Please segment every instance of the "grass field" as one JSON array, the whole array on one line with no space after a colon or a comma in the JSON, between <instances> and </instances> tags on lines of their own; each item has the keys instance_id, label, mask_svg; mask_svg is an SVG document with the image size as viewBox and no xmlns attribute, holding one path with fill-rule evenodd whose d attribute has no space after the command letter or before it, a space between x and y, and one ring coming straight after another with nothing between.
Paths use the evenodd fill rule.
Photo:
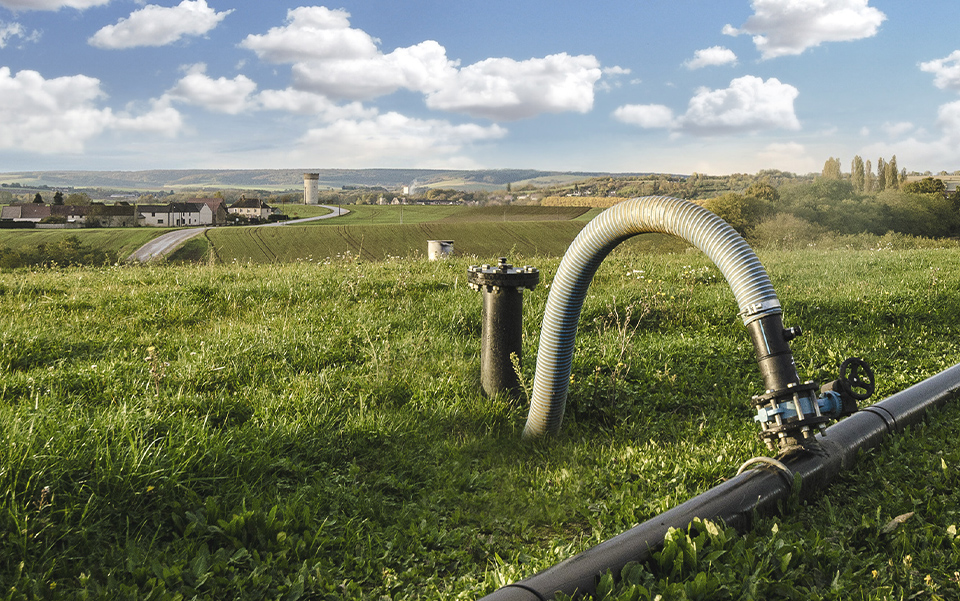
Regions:
<instances>
[{"instance_id":1,"label":"grass field","mask_svg":"<svg viewBox=\"0 0 960 601\"><path fill-rule=\"evenodd\" d=\"M86 246L97 248L124 257L155 237L161 235L167 230L156 228L84 228L82 229L35 230L0 230L0 246L17 250L38 246L40 244L54 245L71 236L75 236Z\"/></svg>"},{"instance_id":2,"label":"grass field","mask_svg":"<svg viewBox=\"0 0 960 601\"><path fill-rule=\"evenodd\" d=\"M550 221L580 219L597 214L586 209L575 207L549 207L514 205L473 207L456 205L344 205L342 208L351 212L337 218L310 222L310 225L382 225L417 224L438 221L450 222L521 221ZM326 214L325 209L300 205L291 205L283 210L293 218L298 218Z\"/></svg>"},{"instance_id":3,"label":"grass field","mask_svg":"<svg viewBox=\"0 0 960 601\"><path fill-rule=\"evenodd\" d=\"M427 249L427 241L436 239L455 240L455 253L466 256L495 257L512 250L525 256L562 254L583 226L581 222L562 221L525 224L511 222L474 224L464 223L426 223L415 225L338 226L322 228L292 225L279 228L226 228L207 231L205 235L214 249L218 262L247 261L261 263L303 261L327 261L338 257L351 256L374 260L400 256L425 256Z\"/></svg>"},{"instance_id":4,"label":"grass field","mask_svg":"<svg viewBox=\"0 0 960 601\"><path fill-rule=\"evenodd\" d=\"M3 323L0 348L0 593L7 599L145 598L150 599L472 599L562 560L719 483L749 457L764 453L748 402L763 386L731 292L698 252L663 255L617 251L603 263L586 301L573 366L570 401L561 436L530 444L520 440L527 402L485 398L479 390L481 296L465 286L469 259L331 260L329 264L152 266L0 272ZM951 406L862 460L820 499L788 506L784 516L763 518L745 535L722 531L688 543L682 533L658 556L629 576L644 587L614 591L624 598L757 598L895 599L960 597L960 449L960 410ZM857 354L874 364L879 399L960 361L960 250L779 251L760 255L784 304L786 322L806 330L792 345L802 378L833 379L840 359ZM522 257L542 270L541 286L524 296L524 380L531 379L542 311L558 259ZM883 526L910 511L913 515L889 533Z\"/></svg>"}]
</instances>

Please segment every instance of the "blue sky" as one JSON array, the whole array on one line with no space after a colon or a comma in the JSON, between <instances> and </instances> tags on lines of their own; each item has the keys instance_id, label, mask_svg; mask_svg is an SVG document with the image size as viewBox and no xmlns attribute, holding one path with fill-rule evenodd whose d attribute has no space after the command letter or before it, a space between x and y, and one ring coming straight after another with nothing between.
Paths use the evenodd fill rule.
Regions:
<instances>
[{"instance_id":1,"label":"blue sky","mask_svg":"<svg viewBox=\"0 0 960 601\"><path fill-rule=\"evenodd\" d=\"M126 170L165 168L519 168L619 172L728 173L778 169L800 173L819 171L828 157L839 157L846 171L855 153L873 162L896 155L899 167L920 171L960 170L960 3L955 0L605 0L594 4L561 0L437 0L349 1L321 4L281 1L161 0L0 0L0 171L55 169Z\"/></svg>"}]
</instances>

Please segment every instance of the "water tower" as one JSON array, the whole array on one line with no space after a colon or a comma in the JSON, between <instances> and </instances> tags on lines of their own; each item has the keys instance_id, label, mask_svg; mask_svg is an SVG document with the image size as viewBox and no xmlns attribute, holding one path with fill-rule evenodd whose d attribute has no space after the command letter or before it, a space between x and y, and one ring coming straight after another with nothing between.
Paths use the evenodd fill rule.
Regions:
<instances>
[{"instance_id":1,"label":"water tower","mask_svg":"<svg viewBox=\"0 0 960 601\"><path fill-rule=\"evenodd\" d=\"M319 173L304 173L304 204L309 205L315 205L319 204L318 196L319 178Z\"/></svg>"}]
</instances>

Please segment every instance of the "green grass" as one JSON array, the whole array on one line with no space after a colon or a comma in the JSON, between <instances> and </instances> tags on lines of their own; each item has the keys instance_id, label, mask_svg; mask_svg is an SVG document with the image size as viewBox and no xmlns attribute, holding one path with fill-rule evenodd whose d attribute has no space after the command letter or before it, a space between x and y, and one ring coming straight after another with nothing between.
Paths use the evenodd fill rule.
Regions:
<instances>
[{"instance_id":1,"label":"green grass","mask_svg":"<svg viewBox=\"0 0 960 601\"><path fill-rule=\"evenodd\" d=\"M765 452L750 417L749 398L763 386L731 292L699 252L660 255L617 251L604 262L586 299L574 359L569 407L560 437L531 443L519 440L527 404L484 397L478 388L482 297L465 285L470 257L434 262L419 259L184 266L147 266L0 271L0 558L0 596L11 599L150 598L473 599L584 550L729 478L744 460ZM790 506L782 517L761 519L749 533L678 534L664 554L628 574L628 581L664 598L780 598L883 599L960 597L957 528L960 411L951 406L864 459L818 500ZM783 302L786 322L806 330L792 345L802 378L833 379L840 359L857 354L874 364L879 399L960 361L960 250L782 251L760 255ZM542 312L559 259L507 255L542 269L542 284L524 297L524 378L532 378ZM915 512L889 535L881 531L892 517Z\"/></svg>"},{"instance_id":2,"label":"green grass","mask_svg":"<svg viewBox=\"0 0 960 601\"><path fill-rule=\"evenodd\" d=\"M0 246L18 250L36 247L40 244L55 245L72 236L79 238L83 245L125 257L150 240L169 230L157 228L102 228L85 229L44 230L0 230Z\"/></svg>"},{"instance_id":3,"label":"green grass","mask_svg":"<svg viewBox=\"0 0 960 601\"><path fill-rule=\"evenodd\" d=\"M341 205L350 213L335 218L310 222L313 226L370 225L415 224L437 220L464 210L463 206L449 205Z\"/></svg>"},{"instance_id":4,"label":"green grass","mask_svg":"<svg viewBox=\"0 0 960 601\"><path fill-rule=\"evenodd\" d=\"M433 222L408 225L345 225L323 228L293 225L278 227L246 228L220 228L208 231L206 236L215 249L217 262L283 263L299 261L312 262L325 262L348 256L378 261L390 257L413 257L426 255L428 240L454 240L455 253L459 256L473 256L490 260L509 252L529 257L539 255L561 255L584 226L582 221L555 221L551 222L459 223Z\"/></svg>"}]
</instances>

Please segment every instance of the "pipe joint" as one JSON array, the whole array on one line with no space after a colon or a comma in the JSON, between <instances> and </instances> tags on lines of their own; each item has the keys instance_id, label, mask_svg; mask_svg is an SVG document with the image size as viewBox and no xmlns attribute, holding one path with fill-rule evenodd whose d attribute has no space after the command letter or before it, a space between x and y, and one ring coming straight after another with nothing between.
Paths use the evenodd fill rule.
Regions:
<instances>
[{"instance_id":1,"label":"pipe joint","mask_svg":"<svg viewBox=\"0 0 960 601\"><path fill-rule=\"evenodd\" d=\"M816 433L825 428L830 417L822 413L819 401L814 394L820 386L812 380L802 384L791 384L779 390L768 390L765 394L752 397L758 414L753 418L761 425L761 437L770 450L774 450L776 444L783 450L797 446L801 446L813 440Z\"/></svg>"}]
</instances>

